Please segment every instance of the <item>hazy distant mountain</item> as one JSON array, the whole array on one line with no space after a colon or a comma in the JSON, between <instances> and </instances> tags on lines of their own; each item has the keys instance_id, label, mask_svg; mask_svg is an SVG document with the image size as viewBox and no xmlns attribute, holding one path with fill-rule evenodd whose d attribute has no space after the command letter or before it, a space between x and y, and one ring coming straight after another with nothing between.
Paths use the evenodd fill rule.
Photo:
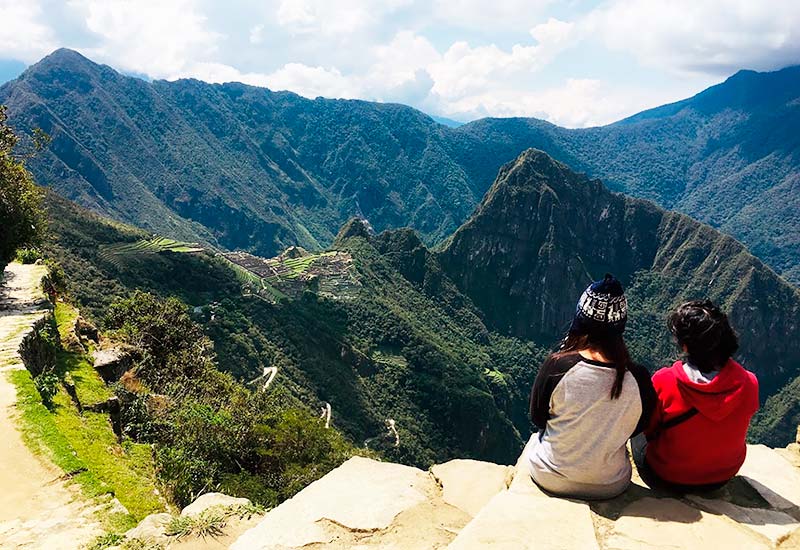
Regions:
<instances>
[{"instance_id":1,"label":"hazy distant mountain","mask_svg":"<svg viewBox=\"0 0 800 550\"><path fill-rule=\"evenodd\" d=\"M296 95L237 84L212 85L192 80L147 82L124 76L68 50L58 50L0 89L0 102L8 104L11 121L21 127L41 127L54 137L50 150L31 164L38 179L64 195L107 215L172 235L270 255L293 243L317 249L330 243L338 227L352 215L363 215L378 230L406 225L416 228L428 244L447 236L470 214L502 165L529 147L537 147L576 169L603 179L611 187L687 213L741 239L754 253L795 283L800 277L800 67L770 73L740 72L723 83L684 101L649 110L607 127L567 130L537 119L483 119L452 129L409 107L360 101L305 99Z\"/></svg>"}]
</instances>

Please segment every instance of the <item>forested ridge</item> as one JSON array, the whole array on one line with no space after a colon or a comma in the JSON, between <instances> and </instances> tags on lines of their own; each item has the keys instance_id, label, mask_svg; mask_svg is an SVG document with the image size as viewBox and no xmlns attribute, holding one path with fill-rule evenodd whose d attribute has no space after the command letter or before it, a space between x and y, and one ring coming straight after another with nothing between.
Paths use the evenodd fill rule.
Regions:
<instances>
[{"instance_id":1,"label":"forested ridge","mask_svg":"<svg viewBox=\"0 0 800 550\"><path fill-rule=\"evenodd\" d=\"M455 128L441 125L425 114L402 105L303 97L234 83L214 85L192 80L144 82L94 63L70 50L58 50L0 89L0 103L7 103L15 125L23 129L42 128L54 138L48 150L30 164L37 179L65 196L108 216L171 236L273 256L291 244L319 250L330 245L339 227L353 215L365 216L376 230L412 226L429 246L448 236L468 217L490 185L499 167L532 146L602 181L612 188L684 212L738 238L765 262L794 283L798 280L800 224L796 215L799 179L797 131L800 102L800 68L794 67L771 73L741 72L690 99L653 109L605 127L569 130L535 119L483 119Z\"/></svg>"}]
</instances>

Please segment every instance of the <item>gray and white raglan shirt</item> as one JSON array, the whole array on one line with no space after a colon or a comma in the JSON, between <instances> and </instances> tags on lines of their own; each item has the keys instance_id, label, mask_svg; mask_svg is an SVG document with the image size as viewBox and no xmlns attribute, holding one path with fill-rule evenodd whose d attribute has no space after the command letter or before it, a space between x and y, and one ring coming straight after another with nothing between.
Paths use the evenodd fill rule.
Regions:
<instances>
[{"instance_id":1,"label":"gray and white raglan shirt","mask_svg":"<svg viewBox=\"0 0 800 550\"><path fill-rule=\"evenodd\" d=\"M532 389L530 406L532 420L541 430L533 435L526 451L530 474L540 486L553 493L587 498L610 498L625 490L631 479L631 467L626 448L628 439L644 430L649 422L656 399L649 372L642 366L634 365L625 373L621 394L616 400L609 396L617 373L613 364L590 360L577 353L571 353L545 362L537 376Z\"/></svg>"}]
</instances>

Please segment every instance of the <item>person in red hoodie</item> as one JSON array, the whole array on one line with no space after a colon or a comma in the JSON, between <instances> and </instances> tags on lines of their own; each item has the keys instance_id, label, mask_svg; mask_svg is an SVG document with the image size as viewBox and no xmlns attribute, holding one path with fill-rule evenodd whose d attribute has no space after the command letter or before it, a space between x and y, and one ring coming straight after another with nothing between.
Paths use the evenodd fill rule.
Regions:
<instances>
[{"instance_id":1,"label":"person in red hoodie","mask_svg":"<svg viewBox=\"0 0 800 550\"><path fill-rule=\"evenodd\" d=\"M652 421L646 433L646 448L638 453L640 474L647 483L680 492L700 492L718 489L735 476L746 458L745 439L750 420L759 407L758 384L757 377L731 358L738 348L738 339L725 314L709 300L685 302L668 317L668 325L680 348L684 351L686 358L656 372L652 379L658 398Z\"/></svg>"}]
</instances>

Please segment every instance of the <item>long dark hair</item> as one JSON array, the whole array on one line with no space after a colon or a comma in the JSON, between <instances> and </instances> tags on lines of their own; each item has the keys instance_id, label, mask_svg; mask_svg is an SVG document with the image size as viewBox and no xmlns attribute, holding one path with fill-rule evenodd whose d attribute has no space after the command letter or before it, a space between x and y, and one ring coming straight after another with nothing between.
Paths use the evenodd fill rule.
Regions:
<instances>
[{"instance_id":1,"label":"long dark hair","mask_svg":"<svg viewBox=\"0 0 800 550\"><path fill-rule=\"evenodd\" d=\"M616 371L615 380L610 393L611 399L616 399L620 397L623 385L624 375L628 371L632 361L621 333L614 331L597 331L587 332L571 330L560 346L559 350L551 355L551 359L557 359L565 355L588 349L596 350L613 363Z\"/></svg>"}]
</instances>

